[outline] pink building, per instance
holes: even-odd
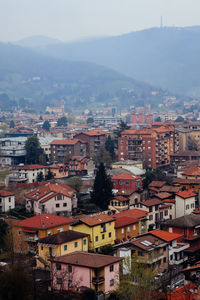
[[[102,291],[108,293],[114,290],[118,287],[119,281],[119,263],[122,258],[105,255],[91,253],[85,252],[74,252],[69,254],[58,257],[51,260],[51,264],[52,286],[54,290],[63,291],[71,289],[77,289],[80,287],[86,287],[94,289],[96,291]]]

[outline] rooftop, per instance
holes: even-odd
[[[171,220],[167,220],[165,224],[166,224],[166,226],[170,227],[187,228],[195,228],[195,227],[200,225],[200,215],[198,214],[192,214],[194,213],[187,215]]]
[[[15,195],[15,193],[8,191],[4,190],[0,190],[0,197],[4,197],[13,196]]]
[[[106,215],[108,214],[99,214],[101,215],[92,216],[81,219],[80,222],[81,222],[89,226],[94,226],[104,224],[108,222],[110,222],[114,221],[114,218],[111,216]]]
[[[195,195],[197,194],[192,191],[194,190],[184,190],[186,191],[181,191],[175,194],[178,196],[185,199],[188,198],[197,196]]]
[[[53,235],[50,235],[44,238],[39,239],[38,242],[44,244],[58,245],[71,241],[83,238],[88,236],[88,234],[78,232],[71,230],[67,230],[69,231],[60,232]]]
[[[122,216],[118,218],[115,221],[115,228],[119,228],[133,224],[135,224],[139,222],[139,220],[137,219],[133,219],[135,218],[124,216]]]
[[[173,233],[161,230],[153,230],[149,232],[148,233],[148,234],[152,234],[152,235],[157,237],[167,242],[169,242],[179,238],[183,236],[180,234]]]
[[[141,177],[133,175],[126,173],[122,173],[117,175],[116,175],[111,178],[114,180],[132,180],[141,179]]]
[[[148,187],[154,187],[159,188],[163,187],[166,183],[165,181],[152,181],[149,185]]]

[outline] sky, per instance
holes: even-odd
[[[0,41],[7,42],[17,41],[30,36],[41,35],[56,38],[63,41],[68,41],[91,37],[118,35],[147,28],[160,26],[161,15],[162,17],[164,26],[185,26],[200,25],[199,14],[200,16],[200,0],[0,0]]]

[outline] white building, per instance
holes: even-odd
[[[19,168],[18,172],[19,178],[27,180],[26,181],[26,183],[33,183],[37,181],[37,177],[40,172],[42,172],[44,178],[45,176],[47,171],[47,167],[42,165],[36,164],[32,165],[30,165],[24,166]]]
[[[15,194],[11,192],[4,190],[0,190],[0,213],[6,213],[10,211],[10,210],[15,208]]]
[[[184,190],[186,191],[181,191],[177,193],[176,192],[175,203],[175,218],[181,217],[192,213],[194,211],[195,207],[195,200],[196,194],[192,191],[194,190]]]

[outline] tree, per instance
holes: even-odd
[[[117,290],[117,294],[120,300],[138,300],[151,299],[152,291],[155,290],[155,283],[154,285],[156,273],[153,268],[147,262],[146,264],[144,259],[143,262],[139,262],[139,258],[137,255],[133,255],[131,259],[124,259],[123,264],[123,270],[120,276],[120,281],[119,286]]]
[[[115,157],[115,151],[114,140],[112,140],[110,135],[109,135],[105,143],[105,149],[109,152],[112,159],[116,158]]]
[[[51,171],[49,167],[47,175],[45,176],[45,180],[50,180],[54,178],[54,175]]]
[[[4,220],[0,219],[0,249],[4,249],[6,245],[5,244],[5,238],[8,226],[6,222]]]
[[[81,188],[83,184],[83,182],[81,178],[82,177],[75,176],[73,177],[72,177],[68,179],[66,179],[65,184],[69,185],[70,187],[74,189],[79,193],[80,193]]]
[[[44,117],[40,116],[39,120],[43,120],[43,118]]]
[[[48,131],[49,131],[49,130],[51,126],[48,120],[45,120],[43,124],[42,128]]]
[[[57,122],[57,126],[59,127],[64,126],[62,127],[67,127],[67,119],[64,115],[63,117],[59,118]]]
[[[118,125],[116,129],[114,131],[115,136],[118,140],[119,137],[121,137],[121,133],[125,130],[126,130],[130,129],[130,125],[129,127],[126,122],[122,121],[118,124]]]
[[[26,155],[26,162],[29,164],[34,164],[39,163],[39,159],[40,155],[44,153],[43,149],[40,146],[39,140],[38,139],[36,135],[29,137],[26,141],[25,145]]]
[[[155,122],[161,122],[161,119],[159,115],[155,120]]]
[[[40,171],[37,176],[37,179],[35,179],[39,182],[43,181],[44,179],[43,173]]]
[[[111,163],[112,163],[112,159],[109,152],[105,149],[104,148],[100,148],[98,151],[94,152],[93,151],[92,158],[94,162],[95,162],[96,167],[97,166],[101,163],[105,163],[104,164],[107,168],[110,167]]]
[[[97,171],[93,187],[93,191],[91,193],[91,200],[99,207],[104,210],[107,209],[110,200],[113,196],[112,190],[113,186],[112,182],[110,178],[106,173],[105,168],[103,163],[100,163],[100,165]]]
[[[13,120],[11,120],[10,123],[10,128],[14,128],[15,126],[15,124]]]
[[[86,124],[89,124],[94,123],[94,119],[91,117],[89,117],[86,122],[88,123]]]

